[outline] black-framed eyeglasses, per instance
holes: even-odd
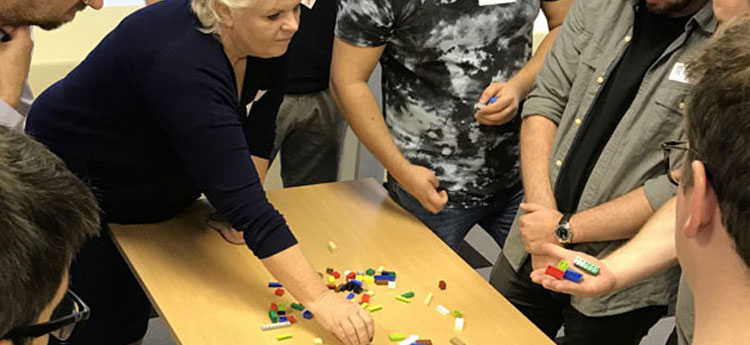
[[[695,159],[703,161],[700,154],[696,151],[690,148],[688,142],[684,141],[670,141],[662,143],[662,146],[664,154],[664,164],[669,181],[675,186],[679,186],[680,179],[679,172],[681,169],[677,162],[682,162],[683,160],[672,159],[673,151],[681,151],[683,154],[678,157],[684,157],[684,151],[685,152],[690,152]],[[683,161],[689,164],[687,159]]]
[[[43,323],[15,328],[0,338],[1,339],[34,338],[49,334],[55,338],[63,344],[71,340],[76,326],[87,320],[90,316],[91,310],[73,291],[68,290],[64,298],[53,311],[50,321]]]

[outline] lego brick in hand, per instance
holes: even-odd
[[[563,278],[570,281],[577,283],[580,283],[583,275],[570,269],[569,269],[565,271]]]
[[[588,273],[589,273],[595,276],[599,274],[600,268],[599,266],[588,261],[580,257],[576,257],[574,260],[574,265]]]
[[[562,280],[565,272],[551,265],[548,265],[545,272],[546,274],[554,277],[559,280]]]

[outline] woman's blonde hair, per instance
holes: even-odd
[[[191,0],[191,9],[196,15],[202,26],[201,31],[209,34],[220,35],[220,18],[215,8],[217,2],[222,4],[232,9],[251,7],[261,0]]]

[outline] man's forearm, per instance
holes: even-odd
[[[519,91],[521,91],[522,98],[524,98],[528,95],[532,88],[536,79],[537,74],[541,71],[546,56],[553,44],[557,36],[559,30],[559,26],[550,31],[540,44],[533,56],[519,72],[517,72],[508,82],[517,85]]]
[[[573,243],[605,241],[625,239],[633,237],[652,215],[653,211],[647,198],[643,186],[622,196],[600,205],[573,215],[570,222],[573,233]]]
[[[525,200],[530,203],[537,203],[557,210],[557,207],[550,179],[549,166],[549,162],[557,128],[554,122],[543,116],[539,115],[532,115],[523,120],[520,137],[522,178],[525,191]]]
[[[331,88],[333,96],[352,129],[359,139],[376,158],[384,165],[386,169],[398,179],[401,171],[409,164],[395,144],[386,125],[384,118],[370,89],[365,82],[359,82],[342,85],[332,81]]]
[[[677,255],[674,235],[675,227],[676,201],[673,197],[658,210],[654,214],[631,240],[603,260],[618,279],[614,290],[618,290],[631,285],[639,281],[658,274],[677,264]]]

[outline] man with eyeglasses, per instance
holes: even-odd
[[[86,319],[91,311],[75,294],[68,290],[68,272],[71,261],[86,239],[98,235],[99,223],[99,210],[95,199],[88,187],[66,168],[65,163],[29,136],[0,125],[0,345],[38,345],[47,344],[49,334],[63,342],[69,339],[75,326]]]
[[[76,13],[88,7],[99,9],[103,6],[103,0],[1,0],[0,5],[0,125],[21,130],[33,98],[31,91],[26,81],[28,76],[33,45],[29,26],[38,26],[46,30],[52,30],[73,19]]]

